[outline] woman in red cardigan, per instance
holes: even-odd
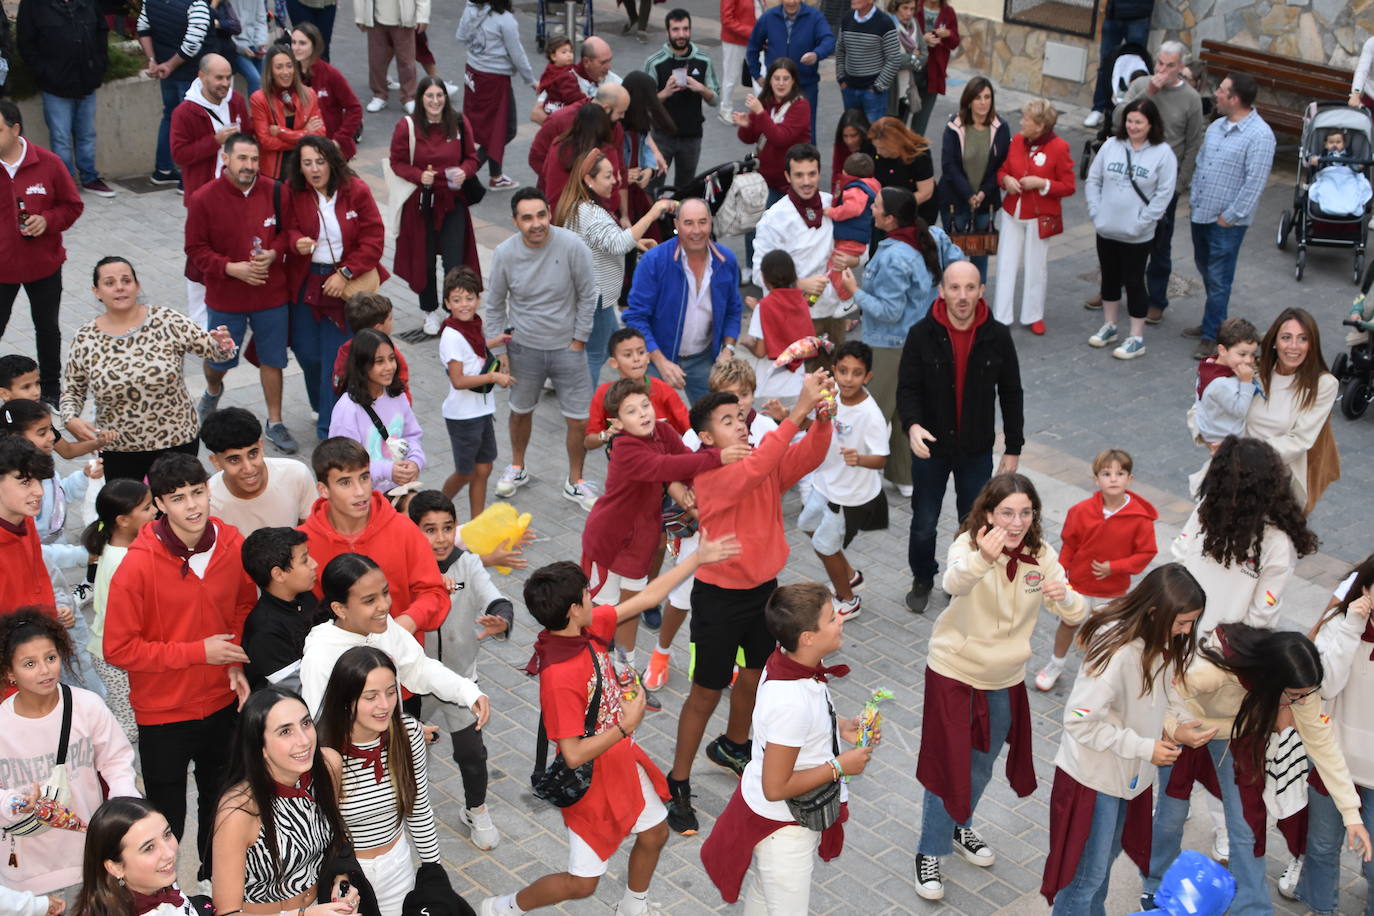
[[[751,93],[745,96],[746,112],[733,112],[732,119],[738,128],[737,135],[743,143],[757,143],[758,170],[765,180],[769,189],[767,207],[786,196],[789,186],[786,178],[785,153],[794,144],[811,142],[811,116],[809,103],[802,93],[797,65],[790,58],[780,57],[773,60],[766,73],[762,94],[757,97]],[[751,268],[744,265],[752,264],[754,231],[745,233],[746,259],[741,268],[742,282],[749,283],[751,279]]]
[[[1025,268],[1020,320],[1038,335],[1046,333],[1043,319],[1046,294],[1048,240],[1063,231],[1061,199],[1075,193],[1074,163],[1068,143],[1054,133],[1058,113],[1046,99],[1033,99],[1024,106],[1018,134],[1013,137],[1005,159],[996,176],[1005,193],[999,218],[1000,242],[997,257],[997,272],[993,315],[996,320],[1009,326],[1013,320],[1017,272],[1024,258]]]
[[[306,135],[324,135],[325,127],[315,92],[304,85],[291,51],[285,47],[275,46],[267,54],[265,62],[266,83],[250,96],[250,113],[260,149],[260,174],[275,179],[282,177],[282,160]]]
[[[384,244],[383,221],[368,185],[350,169],[337,145],[327,137],[307,136],[301,140],[288,166],[285,180],[290,194],[290,207],[284,207],[289,246],[297,256],[289,259],[291,346],[302,368],[311,409],[318,413],[317,437],[326,438],[335,397],[331,373],[339,348],[349,336],[344,314],[345,291],[351,281],[366,281],[373,270],[378,285],[390,276],[380,262]]]
[[[926,88],[920,92],[921,109],[912,116],[912,129],[917,133],[926,136],[936,97],[945,94],[947,87],[946,78],[951,53],[961,44],[957,16],[952,6],[945,0],[920,0],[916,16],[923,39],[928,48],[928,63],[926,71]]]
[[[425,316],[424,331],[431,336],[438,336],[447,313],[439,309],[438,286],[435,275],[436,261],[442,259],[443,273],[464,265],[481,274],[467,199],[460,188],[478,169],[472,129],[466,117],[451,106],[444,80],[428,76],[418,82],[416,93],[419,104],[415,113],[401,119],[394,131],[390,148],[390,164],[394,174],[417,187],[401,208],[393,269],[417,294]]]
[[[333,140],[346,160],[351,160],[356,153],[356,141],[362,127],[363,108],[347,80],[337,68],[321,58],[326,48],[322,33],[313,23],[305,22],[293,27],[291,34],[291,51],[300,69],[303,83],[314,90],[324,126],[324,135]]]

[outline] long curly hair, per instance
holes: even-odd
[[[1266,526],[1273,525],[1289,537],[1299,557],[1314,553],[1318,546],[1318,537],[1308,528],[1303,510],[1293,493],[1288,469],[1272,446],[1262,440],[1231,435],[1224,439],[1215,453],[1199,490],[1200,498],[1198,509],[1204,555],[1227,567],[1258,559]]]

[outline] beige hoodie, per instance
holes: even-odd
[[[952,599],[935,623],[929,645],[928,665],[937,673],[981,690],[1003,690],[1026,679],[1025,663],[1031,654],[1030,640],[1041,606],[1066,622],[1076,625],[1086,617],[1086,606],[1082,596],[1068,586],[1066,575],[1052,546],[1044,544],[1037,555],[1037,565],[1020,562],[1013,582],[1007,579],[1008,556],[1002,555],[992,564],[984,558],[969,534],[960,534],[950,546],[942,586]],[[1042,586],[1047,581],[1063,582],[1067,595],[1062,603],[1043,599]]]

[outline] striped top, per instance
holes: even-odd
[[[178,53],[187,60],[195,59],[205,43],[211,21],[211,14],[209,6],[204,0],[194,0],[186,7],[187,28],[178,46]],[[147,6],[143,5],[141,9],[135,26],[139,34],[148,34],[150,30],[150,21]]]
[[[365,751],[381,748],[382,778],[378,781],[373,764],[367,758],[354,756],[342,749],[343,763],[340,809],[355,849],[363,851],[387,846],[399,837],[401,828],[397,794],[392,783],[388,754],[383,739],[356,746]],[[402,715],[410,741],[416,794],[412,813],[404,822],[421,862],[439,862],[439,855],[434,814],[428,792],[427,767],[427,750],[421,725],[408,715]]]
[[[837,77],[850,90],[873,88],[878,91],[887,91],[896,77],[902,58],[900,41],[892,18],[880,10],[872,9],[868,19],[858,21],[854,12],[848,12],[842,18],[835,53]]]
[[[312,797],[302,795],[289,797],[276,796],[273,801],[272,811],[278,849],[277,860],[272,858],[264,836],[264,828],[260,826],[256,841],[245,853],[243,899],[246,904],[276,903],[294,898],[316,886],[325,857],[334,839],[329,823]]]
[[[636,241],[631,231],[620,226],[617,220],[603,207],[595,202],[583,201],[569,220],[566,228],[575,232],[591,252],[595,281],[601,296],[600,307],[604,308],[617,304],[624,280],[625,255],[636,248]]]

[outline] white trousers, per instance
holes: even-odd
[[[187,279],[186,284],[187,312],[192,321],[203,329],[208,329],[208,314],[206,300],[206,288],[203,284]]]
[[[1043,319],[1046,293],[1048,242],[1040,238],[1037,221],[1019,219],[1002,210],[999,214],[1000,241],[996,258],[997,266],[993,317],[1002,324],[1011,325],[1013,321],[1017,274],[1023,263],[1025,269],[1020,315],[1021,323],[1028,325]]]
[[[754,850],[751,871],[746,878],[743,916],[801,916],[808,913],[812,874],[822,833],[794,824],[778,830],[758,843]]]
[[[720,94],[718,103],[720,112],[728,114],[734,110],[733,101],[733,93],[741,74],[746,50],[746,46],[722,42],[722,65]]]
[[[415,886],[416,866],[412,861],[410,841],[403,827],[395,846],[388,852],[375,858],[358,858],[363,872],[371,885],[377,899],[380,916],[400,916],[404,899]]]

